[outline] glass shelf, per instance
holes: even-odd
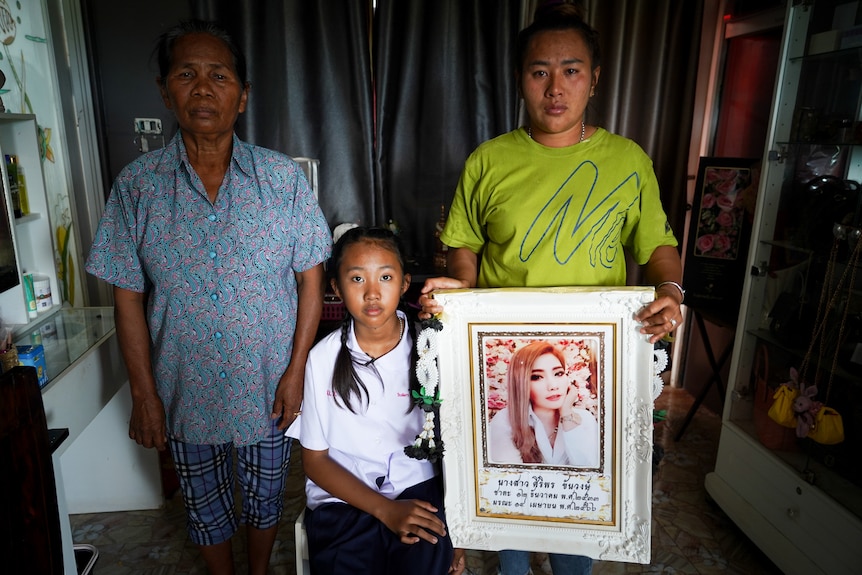
[[[816,54],[811,54],[789,57],[789,62],[823,63],[842,62],[849,64],[857,63],[862,61],[862,47],[847,48],[829,51]]]
[[[807,350],[789,345],[774,336],[771,331],[763,329],[750,329],[746,332],[760,340],[791,356],[797,357],[801,360],[804,356]],[[862,388],[862,374],[852,372],[838,364],[835,368],[835,376],[846,380],[853,385]],[[823,366],[819,366],[816,358],[811,358],[812,368],[822,367],[822,369],[827,370],[831,368],[832,360],[830,356]]]
[[[64,307],[29,324],[24,332],[16,332],[14,340],[15,345],[32,345],[41,344],[45,350],[46,366],[48,382],[43,388],[43,392],[49,388],[55,380],[82,358],[85,354],[114,333],[114,307],[86,307],[80,308]]]

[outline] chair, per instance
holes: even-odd
[[[295,523],[295,542],[296,564],[296,569],[297,575],[310,575],[311,571],[308,559],[308,550],[306,533],[304,527],[304,509],[299,515]]]
[[[316,159],[304,157],[293,157],[292,159],[300,165],[304,172],[316,199],[319,201],[319,165],[320,161]]]

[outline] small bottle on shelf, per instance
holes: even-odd
[[[30,214],[29,200],[28,198],[26,180],[24,171],[20,165],[16,161],[18,190],[20,210],[23,216]]]
[[[23,284],[28,313],[28,317],[31,319],[35,319],[38,315],[37,303],[35,295],[35,291],[33,275],[32,273],[23,273]]]
[[[21,209],[18,181],[18,159],[16,155],[5,154],[5,160],[6,164],[9,188],[14,215],[17,219],[24,215]]]
[[[50,310],[53,304],[50,280],[48,276],[35,273],[32,274],[36,304],[36,308],[38,313]]]

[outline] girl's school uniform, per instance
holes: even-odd
[[[421,431],[425,420],[423,410],[412,407],[409,384],[410,358],[413,342],[407,330],[396,348],[374,360],[360,349],[351,325],[347,343],[357,373],[367,390],[367,398],[351,397],[352,413],[334,393],[332,383],[335,359],[341,347],[341,328],[323,338],[311,351],[306,364],[302,413],[286,433],[298,439],[304,448],[312,450],[328,450],[329,456],[372,489],[390,499],[421,499],[430,502],[441,511],[436,514],[444,521],[441,478],[438,466],[426,460],[413,459],[405,454],[404,447],[413,443]],[[306,479],[307,508],[305,518],[312,571],[323,573],[373,572],[378,573],[446,573],[450,565],[453,551],[449,537],[439,537],[436,546],[422,540],[414,545],[406,545],[377,519],[347,504]],[[410,321],[399,311],[402,321]]]

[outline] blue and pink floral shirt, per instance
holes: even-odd
[[[329,258],[332,239],[325,219],[300,167],[286,155],[242,142],[234,135],[231,161],[215,202],[211,204],[201,180],[192,168],[179,132],[165,148],[145,154],[124,168],[115,181],[85,266],[88,272],[120,288],[148,293],[147,319],[151,335],[153,370],[159,395],[164,403],[170,436],[181,441],[198,444],[254,444],[266,436],[271,428],[270,417],[277,385],[290,360],[297,315],[298,292],[294,273],[307,270]]]

